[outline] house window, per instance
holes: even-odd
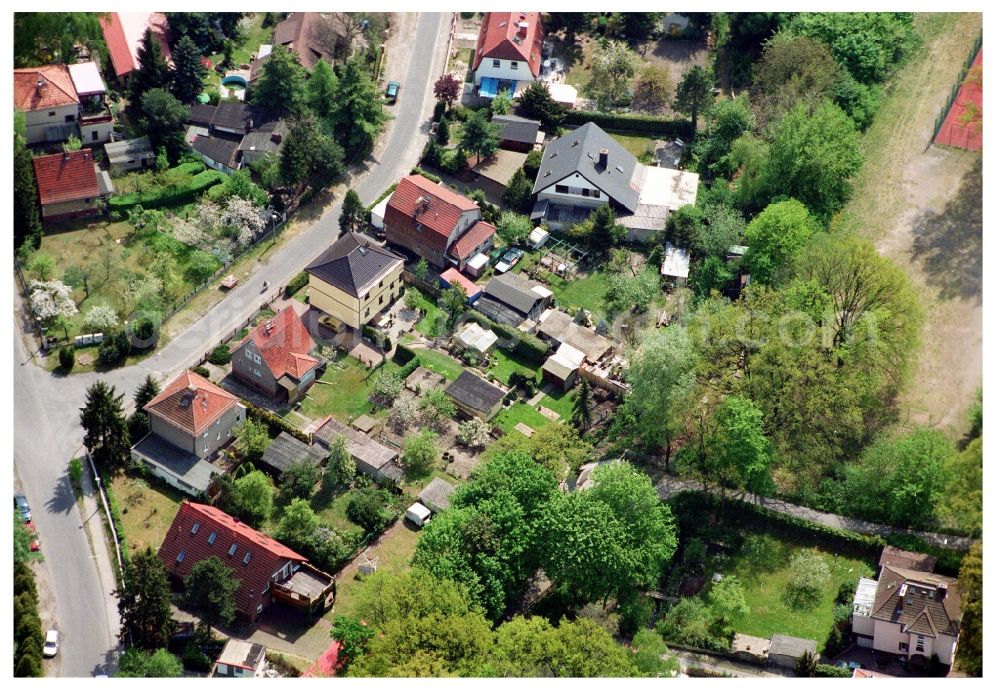
[[[564,194],[568,194],[569,192],[569,187],[565,185],[561,185],[557,184],[556,187],[556,192],[559,193]]]
[[[92,132],[92,141],[97,141],[99,133],[96,130]]]
[[[907,651],[909,646],[907,642],[900,642],[899,645],[899,651]]]
[[[262,375],[260,370],[256,369],[253,369],[254,375],[258,377],[259,377]]]
[[[208,539],[208,544],[213,545],[217,537],[217,533],[213,531],[210,535]]]
[[[920,652],[924,652],[925,644],[925,639],[923,635],[918,635],[916,644],[915,651]]]
[[[233,556],[235,553],[237,549],[237,544],[233,543],[230,548],[228,552],[228,556]]]
[[[248,359],[252,359],[253,355],[252,351],[248,348],[246,349],[245,350],[245,354]]]
[[[208,447],[207,443],[206,443],[203,448],[203,453],[207,454],[208,452]]]
[[[518,68],[518,62],[516,61],[511,61],[510,68],[512,70],[517,70]]]
[[[207,439],[209,434],[210,433],[206,432],[203,435],[203,439]]]
[[[55,116],[56,114],[56,112],[54,111],[50,111],[49,113],[48,111],[48,116]],[[495,62],[497,62],[496,60]]]
[[[218,431],[217,434],[216,441],[219,441],[221,438],[221,431]]]
[[[64,119],[65,122],[71,123],[75,121],[75,116],[73,115],[66,115]]]
[[[365,313],[365,317],[368,317],[370,314],[370,308],[366,308]]]
[[[368,292],[367,294],[366,292],[364,299],[367,300],[368,300],[370,296],[370,292]]]
[[[251,552],[247,552],[244,557],[243,559],[243,563],[244,565],[248,565],[251,559]]]
[[[493,67],[496,68],[500,68],[501,66],[501,61],[498,59],[494,59],[493,62]],[[50,115],[54,115],[53,111]]]
[[[182,563],[186,555],[186,551],[185,550],[181,550],[177,556],[176,561],[177,565],[178,564]]]
[[[194,523],[191,530],[191,534],[194,535],[197,533],[200,528],[200,523],[196,522],[197,523]]]
[[[600,191],[596,189],[590,191],[590,195],[594,198],[600,198]]]
[[[261,363],[261,359],[260,355],[256,354],[254,356],[254,361],[256,364],[260,364]]]
[[[382,280],[380,280],[378,285],[380,288],[383,287],[384,281]]]

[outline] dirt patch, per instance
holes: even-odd
[[[925,40],[918,53],[893,81],[888,99],[863,140],[866,165],[854,182],[856,192],[837,225],[873,240],[879,250],[906,270],[913,281],[925,311],[923,342],[909,387],[901,398],[901,426],[932,425],[959,437],[966,427],[965,417],[982,383],[982,189],[981,166],[978,154],[930,145],[935,118],[947,99],[958,72],[981,29],[981,14],[917,15],[916,22]]]

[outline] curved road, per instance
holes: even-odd
[[[113,671],[118,628],[111,592],[113,579],[99,574],[94,555],[106,552],[100,547],[92,549],[83,528],[83,521],[67,478],[67,462],[77,454],[84,436],[77,417],[87,388],[99,379],[112,385],[129,400],[137,385],[150,373],[162,381],[186,367],[225,334],[235,329],[261,300],[258,288],[265,277],[276,287],[282,285],[327,247],[338,235],[339,204],[285,246],[277,256],[239,286],[209,312],[190,325],[158,353],[140,364],[102,374],[94,373],[57,377],[39,368],[30,359],[18,332],[14,338],[14,457],[16,473],[33,507],[33,516],[43,542],[45,561],[56,599],[56,624],[63,638],[53,675],[84,677]],[[420,13],[411,41],[400,48],[409,51],[406,76],[389,75],[403,84],[393,118],[374,155],[353,176],[351,183],[365,203],[373,200],[417,163],[427,133],[433,106],[432,83],[445,69],[445,52],[450,14]]]

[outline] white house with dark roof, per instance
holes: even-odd
[[[358,329],[368,323],[404,293],[402,274],[404,261],[402,257],[361,234],[347,232],[304,269],[309,275],[309,302],[311,306],[352,329]]]
[[[582,221],[596,208],[608,205],[614,208],[618,222],[628,228],[628,239],[643,241],[663,229],[670,214],[685,205],[696,203],[698,180],[697,173],[644,165],[602,129],[591,122],[552,141],[546,146],[533,189],[537,198],[531,217],[546,223],[550,229],[560,230]]]

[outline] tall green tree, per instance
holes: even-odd
[[[80,423],[84,431],[84,445],[88,450],[95,464],[104,470],[111,470],[123,466],[128,459],[131,444],[122,405],[123,395],[116,392],[115,388],[102,381],[97,381],[86,391],[85,404],[80,410]]]
[[[15,251],[27,241],[31,248],[37,248],[41,245],[42,229],[38,205],[38,196],[31,153],[26,147],[23,136],[15,134],[14,144],[14,243]]]
[[[125,575],[128,581],[114,593],[117,597],[121,626],[120,639],[127,640],[131,647],[150,651],[166,647],[171,633],[172,608],[170,602],[170,588],[165,565],[158,555],[149,547],[133,555],[126,560]]]
[[[500,124],[488,121],[482,112],[476,112],[466,120],[459,145],[460,149],[476,155],[478,164],[483,157],[489,157],[499,148],[502,128]]]
[[[707,444],[707,464],[711,472],[710,477],[723,487],[746,491],[756,495],[770,494],[774,487],[771,471],[771,446],[763,431],[763,414],[750,399],[740,396],[727,396],[714,413],[715,429]]]
[[[260,76],[255,83],[252,92],[253,104],[284,113],[300,115],[307,98],[306,81],[306,72],[299,62],[297,55],[288,48],[279,45],[274,48],[267,61],[263,64]]]
[[[617,642],[607,630],[590,620],[583,618],[572,620],[563,618],[556,627],[539,616],[528,618],[519,616],[497,627],[494,633],[495,646],[490,655],[491,675],[507,677],[560,677],[571,678],[636,676],[637,672],[627,648]]]
[[[671,86],[668,72],[663,68],[650,64],[639,71],[632,96],[632,108],[638,111],[658,115],[663,113],[670,104],[671,100]]]
[[[353,188],[348,190],[343,201],[340,215],[338,220],[341,231],[345,233],[361,231],[367,221],[367,212],[356,191]]]
[[[271,443],[266,424],[248,418],[233,431],[236,437],[235,446],[240,455],[247,461],[256,462]]]
[[[955,655],[957,665],[970,676],[981,677],[983,662],[982,644],[983,630],[983,569],[982,542],[975,542],[963,561],[959,574],[959,587],[962,593],[961,608],[963,612],[961,627],[961,635]]]
[[[148,374],[143,382],[137,388],[133,396],[133,401],[136,409],[141,410],[160,393],[160,385],[156,379],[152,374]]]
[[[272,485],[267,475],[261,471],[254,470],[238,478],[234,484],[234,494],[230,513],[236,516],[249,525],[260,528],[263,523],[269,519],[273,508],[274,493]]]
[[[324,60],[320,60],[314,66],[306,87],[307,104],[320,119],[326,119],[337,107],[336,99],[337,79],[329,63]]]
[[[755,97],[754,102],[758,108],[764,124],[776,122],[800,101],[811,109],[821,103],[823,99],[832,97],[835,87],[839,80],[840,69],[828,47],[820,41],[807,37],[782,33],[768,41],[762,57],[754,66],[753,79]]]
[[[502,197],[503,203],[514,210],[520,212],[525,213],[529,212],[531,207],[533,182],[528,179],[523,169],[519,168],[515,172],[509,181]]]
[[[182,36],[176,43],[171,52],[174,65],[172,78],[171,93],[183,104],[189,104],[194,102],[199,93],[203,92],[203,85],[207,71],[201,60],[202,53],[189,36]]]
[[[737,170],[737,164],[732,153],[733,143],[744,134],[752,134],[756,125],[756,119],[746,94],[734,99],[723,99],[715,104],[707,111],[705,131],[692,147],[692,151],[697,161],[699,171],[704,175],[722,176],[727,179]]]
[[[681,113],[689,113],[691,117],[691,134],[697,133],[697,122],[699,114],[710,109],[714,101],[713,93],[714,81],[710,71],[700,66],[694,66],[685,73],[676,88],[673,106],[674,110]]]
[[[356,464],[347,447],[347,439],[340,434],[331,444],[330,451],[321,479],[321,490],[329,496],[339,488],[349,486],[356,476]]]
[[[115,677],[124,678],[177,678],[183,675],[183,664],[179,658],[164,648],[160,648],[155,651],[151,652],[140,649],[127,649],[120,657]]]
[[[598,110],[605,111],[630,104],[632,85],[640,66],[640,57],[627,43],[620,41],[609,41],[597,50],[591,61],[592,77],[586,86],[586,92],[597,101]]]
[[[612,248],[623,243],[627,234],[627,229],[617,222],[614,211],[607,204],[593,210],[585,221],[573,225],[569,230],[568,235],[578,239],[585,243],[591,251],[601,256],[607,255]]]
[[[284,141],[280,154],[280,175],[286,185],[301,186],[310,185],[317,188],[327,187],[344,173],[344,150],[333,137],[326,133],[314,116],[308,115],[291,123],[288,136]]]
[[[581,432],[585,432],[591,425],[593,418],[593,409],[594,405],[592,391],[589,380],[583,378],[574,399],[572,414],[572,422]]]
[[[811,112],[806,106],[800,103],[783,117],[777,127],[770,149],[770,154],[763,172],[763,187],[772,197],[787,196],[799,200],[821,219],[829,219],[847,199],[851,190],[849,180],[860,168],[863,161],[860,149],[860,136],[853,121],[838,107],[831,102],[825,101]]]
[[[171,85],[172,77],[161,46],[158,39],[154,36],[151,30],[147,28],[137,52],[138,66],[128,77],[128,105],[127,112],[133,119],[137,119],[143,115],[142,103],[143,95],[152,90],[167,90]]]
[[[751,221],[746,230],[747,252],[743,259],[754,281],[769,284],[781,280],[783,270],[791,266],[796,258],[796,254],[821,227],[805,206],[797,200],[784,200],[770,205]]]
[[[339,665],[344,666],[350,664],[355,658],[364,652],[367,644],[376,634],[376,630],[357,619],[342,615],[334,616],[330,633],[331,637],[339,643],[338,657]]]
[[[235,578],[233,568],[227,567],[219,557],[209,557],[194,564],[184,582],[184,601],[186,606],[200,614],[201,618],[209,625],[228,625],[234,620],[236,608],[235,593],[240,584],[240,580]]]
[[[99,19],[107,13],[95,12],[46,12],[14,12],[13,17],[13,54],[15,67],[29,67],[53,62],[72,63],[74,56],[74,46],[78,43],[97,50],[100,55],[107,55]]]
[[[138,122],[149,137],[152,147],[157,148],[164,147],[171,161],[176,162],[188,148],[185,138],[185,126],[189,110],[166,89],[156,88],[143,92],[141,99],[141,111]]]
[[[519,99],[520,107],[524,115],[529,118],[538,119],[546,130],[551,130],[561,125],[566,115],[566,108],[554,100],[547,86],[541,82],[532,82],[522,93]]]
[[[335,90],[336,111],[332,113],[330,119],[344,150],[354,156],[371,148],[388,118],[382,109],[381,95],[376,85],[369,76],[369,71],[358,58],[351,58],[344,66]]]

